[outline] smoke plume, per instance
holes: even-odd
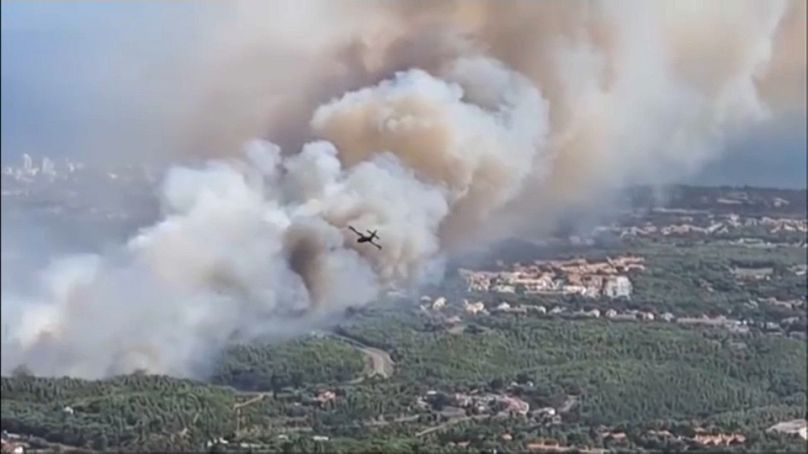
[[[445,257],[517,230],[546,228],[565,211],[593,205],[606,192],[631,183],[668,181],[693,172],[720,153],[725,139],[751,124],[805,110],[805,1],[625,2],[402,2],[303,2],[235,3],[235,9],[204,47],[208,52],[183,92],[195,94],[190,111],[167,122],[178,152],[216,158],[201,167],[173,167],[162,186],[163,220],[141,231],[115,253],[58,259],[42,275],[41,293],[18,298],[20,311],[2,314],[14,320],[10,339],[3,343],[4,372],[22,362],[36,373],[97,377],[139,369],[179,375],[203,374],[212,355],[230,342],[293,334],[331,319],[344,308],[371,303],[384,289],[413,287],[439,277]],[[356,244],[348,226],[379,231],[383,250]]]
[[[36,373],[97,377],[139,369],[183,375],[202,372],[211,353],[227,343],[290,329],[286,322],[304,319],[312,324],[347,307],[367,304],[386,288],[417,285],[440,270],[444,225],[451,225],[457,237],[514,197],[535,159],[540,158],[548,110],[535,86],[497,62],[481,58],[457,60],[439,79],[420,70],[401,72],[375,86],[352,92],[316,110],[311,129],[333,141],[308,142],[299,153],[283,155],[278,146],[261,140],[248,143],[242,160],[215,161],[202,168],[176,167],[169,172],[162,190],[163,221],[140,232],[114,255],[77,257],[58,261],[43,275],[44,294],[24,305],[15,339],[4,347],[4,365],[24,362]],[[379,229],[383,250],[358,246],[347,226]],[[491,93],[475,93],[475,86],[487,86]]]

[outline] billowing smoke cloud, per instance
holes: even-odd
[[[751,124],[779,118],[785,111],[805,115],[805,1],[717,1],[499,2],[474,0],[453,2],[239,2],[207,48],[183,92],[194,94],[188,113],[165,123],[176,135],[176,150],[220,157],[203,168],[176,168],[169,173],[163,192],[165,220],[141,232],[116,254],[60,260],[44,273],[43,293],[31,298],[17,316],[11,342],[3,344],[4,371],[23,361],[37,373],[99,376],[141,368],[184,375],[202,372],[211,352],[234,340],[294,333],[328,319],[343,308],[371,302],[382,289],[415,285],[437,275],[445,256],[516,230],[548,227],[567,210],[590,206],[608,192],[629,183],[670,181],[693,172],[720,153],[726,138]],[[379,229],[384,249],[358,247],[346,226]],[[255,140],[235,159],[231,153],[252,137],[268,137],[283,147]]]
[[[804,124],[806,87],[806,3],[799,0],[741,0],[646,2],[640,0],[501,2],[474,0],[430,2],[369,2],[345,1],[295,3],[242,1],[223,31],[209,66],[229,68],[200,82],[199,93],[215,93],[199,105],[223,106],[243,129],[235,132],[231,124],[221,122],[220,110],[196,109],[199,114],[187,123],[205,134],[186,134],[193,142],[183,150],[214,153],[235,149],[244,136],[265,134],[294,148],[307,139],[311,131],[306,127],[310,112],[339,93],[375,83],[396,71],[417,67],[434,73],[461,56],[484,55],[497,59],[532,81],[549,103],[549,148],[554,157],[552,167],[540,162],[530,171],[536,175],[500,219],[485,226],[494,236],[520,227],[535,231],[537,218],[549,227],[560,212],[573,207],[588,208],[594,195],[635,182],[665,183],[682,179],[720,156],[726,137],[744,131],[753,122],[779,122],[787,115],[802,118],[792,124]],[[266,25],[271,16],[291,19],[278,28]]]
[[[213,352],[230,342],[302,329],[351,306],[368,304],[384,289],[417,285],[440,271],[444,239],[473,232],[475,224],[515,197],[535,159],[542,159],[542,140],[547,128],[547,108],[536,87],[494,60],[459,59],[438,78],[419,70],[402,72],[376,86],[352,92],[316,110],[311,128],[334,141],[308,142],[299,153],[283,156],[278,146],[259,140],[247,144],[244,159],[212,162],[202,169],[178,167],[169,172],[162,191],[165,219],[135,236],[116,255],[75,257],[57,261],[43,276],[43,294],[24,304],[10,342],[3,344],[4,367],[24,362],[36,373],[96,377],[139,369],[183,375],[201,373]],[[358,246],[347,226],[379,229],[383,250]]]

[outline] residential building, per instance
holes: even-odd
[[[632,287],[631,281],[626,276],[618,276],[608,280],[604,288],[604,295],[610,298],[630,298]]]

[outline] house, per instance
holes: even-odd
[[[527,444],[526,447],[528,450],[537,451],[564,451],[567,449],[554,440],[549,440],[539,439],[534,441]]]
[[[697,324],[717,327],[738,328],[742,327],[743,325],[739,320],[729,319],[722,315],[717,317],[711,318],[706,315],[703,315],[699,318],[692,318],[688,317],[678,318],[675,322],[685,324]],[[779,325],[773,324],[769,326],[773,329],[779,329]]]
[[[791,435],[796,435],[808,441],[808,422],[804,419],[796,419],[794,420],[781,422],[771,427],[766,431],[770,433],[773,432],[783,433]]]
[[[514,285],[502,284],[496,284],[492,289],[492,291],[499,293],[507,293],[511,294],[516,293],[516,288]]]
[[[565,285],[562,287],[563,293],[568,294],[575,294],[586,295],[587,293],[587,287],[580,285]]]
[[[740,217],[738,214],[732,214],[728,215],[727,220],[728,224],[734,228],[740,227],[741,226]]]
[[[529,277],[511,281],[514,284],[521,284],[525,289],[525,293],[534,294],[557,290],[559,285],[553,278],[553,273],[544,273],[536,278]]]
[[[18,442],[13,442],[3,439],[1,448],[0,452],[4,453],[23,454],[28,446],[26,443]]]
[[[539,418],[556,416],[556,409],[552,407],[543,407],[535,410],[532,413],[533,416]]]
[[[713,446],[737,444],[743,444],[746,440],[745,436],[737,433],[711,435],[703,432],[701,433],[697,433],[692,439],[697,443],[706,446]]]
[[[434,310],[439,310],[446,306],[446,298],[442,297],[438,297],[432,304],[431,308]]]
[[[673,438],[674,436],[670,431],[666,430],[649,430],[648,433],[650,435],[654,435],[661,438]]]
[[[582,279],[581,275],[575,272],[570,272],[572,273],[568,273],[566,277],[566,281],[569,286],[582,286]]]
[[[451,406],[447,406],[442,409],[438,414],[442,417],[448,419],[454,419],[461,418],[466,416],[466,411],[462,408]]]
[[[229,441],[222,437],[220,437],[212,440],[208,440],[206,443],[206,447],[210,448],[217,445],[225,445],[229,444]]]
[[[630,298],[632,287],[631,281],[626,276],[618,276],[608,280],[604,288],[604,295],[610,298]]]
[[[626,441],[627,437],[627,435],[623,432],[610,432],[606,434],[604,438],[610,439],[614,441],[621,442]]]
[[[585,290],[584,295],[589,297],[594,298],[600,295],[602,286],[603,288],[604,277],[599,275],[588,275],[583,278],[583,283],[586,289]]]
[[[465,307],[466,312],[475,315],[479,313],[484,313],[486,312],[484,304],[481,302],[472,303],[468,303],[468,301],[464,301]]]
[[[454,405],[464,408],[470,406],[472,403],[472,398],[466,394],[460,393],[456,393],[454,396]]]
[[[506,312],[510,310],[512,308],[511,307],[507,302],[503,302],[497,306],[496,309],[497,311]]]
[[[315,397],[315,401],[319,402],[320,404],[324,404],[330,401],[335,400],[336,396],[336,395],[333,391],[327,390],[320,393]]]
[[[768,280],[774,271],[772,267],[736,267],[731,270],[733,275],[740,279],[761,280]]]
[[[415,407],[422,410],[426,410],[431,406],[424,399],[424,398],[420,396],[416,398]]]
[[[808,274],[808,265],[803,264],[798,264],[789,268],[792,272],[798,276],[803,276],[807,274]]]
[[[800,319],[800,318],[795,316],[793,317],[788,317],[783,319],[778,323],[782,326],[790,325],[799,323]]]
[[[575,312],[574,315],[579,317],[590,318],[598,318],[602,315],[598,309],[593,309],[590,311],[583,311],[583,310]]]
[[[505,406],[505,411],[512,414],[517,414],[525,416],[529,413],[530,406],[528,403],[518,398],[510,396],[500,397],[499,402]]]

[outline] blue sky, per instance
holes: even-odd
[[[194,2],[112,2],[2,1],[2,157],[4,162],[17,159],[22,153],[59,155],[80,154],[82,149],[93,146],[93,132],[138,119],[128,118],[126,107],[136,78],[145,74],[153,67],[170,62],[202,29],[199,24],[211,9]]]
[[[135,82],[138,77],[154,76],[154,67],[170,65],[206,28],[202,24],[214,17],[219,9],[198,1],[64,2],[2,1],[2,162],[17,161],[22,153],[82,156],[83,151],[97,146],[99,131],[117,131],[125,124],[137,128],[138,118],[132,118],[131,103],[148,101],[133,99],[133,87],[144,88]],[[723,158],[709,165],[690,181],[711,184],[747,184],[796,187],[806,186],[806,136],[803,116],[779,125],[771,125],[750,131],[746,136],[733,138]]]

